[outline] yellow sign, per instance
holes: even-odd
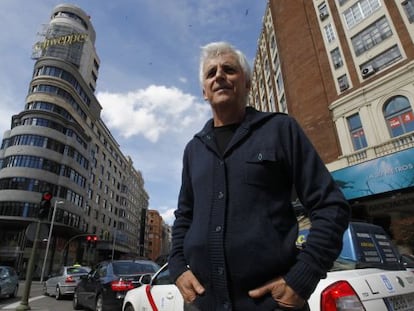
[[[45,41],[36,43],[34,47],[35,50],[42,50],[54,45],[68,45],[80,42],[84,42],[88,36],[88,34],[74,33],[76,34],[71,34],[58,37],[54,38],[46,39]]]
[[[305,234],[301,234],[299,235],[298,236],[296,242],[296,244],[298,247],[303,245],[306,241],[306,236]]]

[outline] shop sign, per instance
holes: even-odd
[[[69,34],[54,38],[48,38],[41,42],[39,42],[34,45],[34,51],[43,50],[51,46],[58,45],[72,45],[70,44],[85,42],[85,41],[88,36],[88,34],[80,33],[76,33],[72,34]]]
[[[332,172],[333,177],[348,200],[382,193],[406,188],[414,186],[414,148],[402,151],[356,165],[348,167]]]

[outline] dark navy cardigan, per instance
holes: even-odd
[[[189,267],[207,291],[197,298],[195,304],[202,310],[272,310],[277,305],[269,294],[262,299],[251,299],[247,292],[281,275],[303,299],[308,299],[320,279],[324,277],[341,250],[343,233],[348,224],[349,207],[347,202],[309,140],[295,120],[285,114],[260,112],[252,108],[246,108],[246,116],[221,157],[215,143],[212,120],[208,121],[202,131],[195,135],[185,148],[183,162],[182,183],[172,233],[172,248],[169,260],[170,273],[174,280]],[[295,213],[291,203],[293,185],[312,222],[312,226],[305,248],[300,251],[295,247],[298,229]]]

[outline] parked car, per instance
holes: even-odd
[[[92,269],[88,267],[80,266],[74,265],[76,266],[64,266],[56,273],[52,273],[48,278],[43,284],[43,291],[44,295],[48,295],[55,296],[56,300],[60,300],[65,296],[73,295],[76,286],[80,279],[80,276],[88,274]]]
[[[88,309],[99,311],[117,311],[122,309],[123,299],[128,291],[141,285],[141,279],[143,275],[152,275],[161,267],[154,262],[149,260],[115,260],[113,261],[106,261],[99,263],[88,275],[80,276],[80,281],[76,286],[73,298],[73,307],[75,310]]]
[[[402,254],[401,257],[401,261],[406,269],[414,273],[414,255],[406,254]]]
[[[122,311],[135,311],[148,310],[155,311],[153,310],[178,311],[182,311],[184,302],[181,294],[176,286],[172,283],[168,268],[168,263],[165,263],[152,277],[148,282],[144,282],[145,275],[143,278],[143,283],[150,283],[148,284],[144,284],[140,287],[129,291],[124,300]]]
[[[19,279],[18,275],[16,271],[13,267],[7,266],[0,266],[0,297],[12,297],[10,298],[16,297],[18,291],[19,285]]]
[[[342,252],[336,261],[332,270],[327,274],[327,278],[321,280],[309,300],[310,311],[343,311],[347,310],[360,311],[387,311],[414,310],[414,277],[411,271],[406,270],[399,260],[400,256],[382,227],[366,223],[352,222],[344,234]],[[144,310],[173,311],[183,311],[183,299],[178,289],[170,280],[167,263],[158,272],[153,275],[149,283],[128,292],[125,298],[122,311],[140,311]],[[308,229],[299,232],[297,247],[304,247]],[[146,283],[143,277],[142,282]]]

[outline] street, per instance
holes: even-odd
[[[72,299],[69,297],[65,299],[57,301],[54,297],[49,297],[43,295],[42,287],[39,281],[33,281],[31,287],[29,298],[29,306],[31,310],[44,311],[72,311]],[[16,310],[16,307],[20,305],[20,303],[25,286],[25,282],[21,281],[19,285],[19,290],[17,298],[0,298],[0,310]]]

